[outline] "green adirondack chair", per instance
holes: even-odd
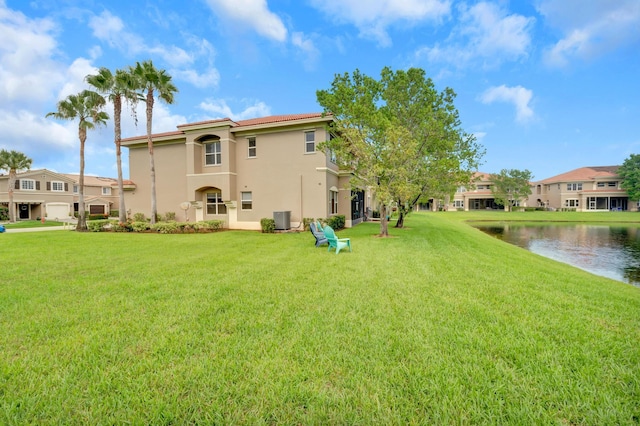
[[[331,227],[327,225],[323,229],[325,236],[327,239],[329,244],[328,251],[330,251],[334,247],[337,255],[343,248],[348,248],[350,252],[352,251],[351,247],[350,238],[338,238],[334,231]]]

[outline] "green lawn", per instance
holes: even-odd
[[[2,280],[0,286],[0,424],[514,424],[638,424],[640,420],[640,289],[593,275],[498,241],[463,223],[478,214],[455,213],[411,214],[403,230],[391,229],[392,238],[377,239],[378,225],[369,223],[337,233],[352,240],[353,252],[327,253],[326,248],[314,248],[311,233],[265,234],[235,231],[206,234],[172,235],[109,233],[45,232],[1,235]],[[610,220],[607,213],[589,219]],[[494,219],[517,217],[495,214]]]
[[[26,220],[24,221],[18,221],[14,223],[8,223],[4,224],[5,228],[8,229],[33,228],[42,227],[48,227],[63,226],[64,224],[63,222],[53,221],[45,221],[44,223],[39,220]]]

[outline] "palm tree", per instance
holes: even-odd
[[[167,74],[165,70],[159,70],[155,68],[151,60],[141,62],[137,62],[135,67],[130,67],[130,73],[135,76],[138,89],[142,90],[145,96],[146,110],[146,125],[148,148],[150,164],[151,192],[151,224],[155,223],[157,215],[156,182],[155,175],[155,167],[152,136],[152,124],[154,100],[154,94],[157,92],[158,99],[168,104],[174,103],[174,94],[179,91],[171,81],[172,77]]]
[[[134,120],[137,121],[135,107],[140,97],[135,87],[133,75],[125,70],[116,70],[115,75],[107,68],[101,67],[96,75],[88,75],[85,79],[90,85],[94,87],[102,94],[107,95],[108,99],[112,101],[114,109],[114,141],[116,148],[117,170],[117,176],[119,196],[119,220],[122,224],[127,221],[126,209],[124,195],[121,154],[121,125],[122,103],[123,99],[130,106]]]
[[[9,151],[2,149],[0,152],[0,170],[5,170],[9,172],[8,188],[9,206],[8,204],[9,212],[9,221],[12,223],[16,221],[14,203],[13,198],[13,194],[17,173],[21,171],[25,171],[30,169],[33,160],[20,152],[13,150]]]
[[[80,143],[80,160],[79,183],[79,201],[78,206],[79,214],[79,218],[76,230],[81,232],[87,230],[84,200],[84,148],[87,137],[87,130],[91,130],[100,125],[105,125],[109,117],[107,113],[102,110],[106,102],[104,98],[99,94],[93,91],[88,90],[84,90],[76,95],[71,95],[57,104],[57,111],[49,113],[45,116],[59,119],[72,120],[79,119],[78,132]]]

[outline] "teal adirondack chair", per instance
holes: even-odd
[[[337,254],[344,248],[348,248],[350,252],[352,251],[351,247],[350,238],[338,238],[334,231],[331,227],[327,225],[323,229],[325,236],[327,239],[329,244],[328,251],[332,249],[330,248],[335,248]]]

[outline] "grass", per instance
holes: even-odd
[[[0,286],[0,424],[506,424],[636,424],[640,423],[640,293],[635,287],[596,276],[500,242],[465,224],[465,213],[411,214],[404,230],[391,229],[392,239],[376,238],[377,225],[367,223],[338,234],[352,239],[353,252],[336,255],[314,246],[310,233],[264,234],[238,231],[184,235],[53,232],[2,235],[3,282]]]
[[[53,221],[46,220],[44,223],[38,220],[26,220],[24,221],[18,221],[14,223],[8,223],[4,224],[6,229],[16,229],[29,228],[50,227],[63,226],[64,224],[63,222]]]

